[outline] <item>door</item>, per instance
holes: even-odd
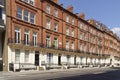
[[[61,55],[58,55],[58,65],[61,65]]]
[[[35,65],[38,66],[39,66],[39,52],[37,51],[35,51]]]
[[[76,65],[76,55],[74,58],[74,65]]]

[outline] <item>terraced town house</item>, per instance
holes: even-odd
[[[41,69],[64,68],[83,67],[90,66],[92,67],[106,65],[116,65],[120,64],[120,39],[111,31],[103,24],[93,19],[85,20],[85,15],[84,13],[80,14],[76,13],[75,15],[73,12],[73,6],[70,6],[65,9],[62,4],[58,5],[58,0],[6,0],[7,14],[7,19],[5,43],[6,47],[4,48],[3,55],[3,70],[9,71],[13,71],[21,69],[33,69],[37,66]]]

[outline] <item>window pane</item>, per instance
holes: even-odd
[[[49,64],[53,63],[53,54],[49,53],[47,55],[47,63]]]
[[[25,52],[25,62],[28,63],[29,63],[29,51],[27,49]]]
[[[50,29],[51,23],[49,19],[47,19],[46,22],[46,28],[49,29]]]
[[[49,15],[50,13],[50,6],[48,4],[46,7],[46,11]]]
[[[34,0],[30,0],[30,4],[33,5],[34,5]]]
[[[14,33],[15,37],[15,43],[20,43],[20,29],[18,28],[15,29],[15,35]]]
[[[37,33],[34,32],[33,35],[33,46],[37,46]]]
[[[27,21],[28,21],[28,11],[24,11],[24,20]]]
[[[22,0],[27,3],[28,3],[28,0]]]
[[[54,23],[54,31],[58,31],[58,23]]]
[[[17,8],[17,18],[22,19],[22,8]]]
[[[58,10],[56,8],[54,11],[54,16],[57,17],[58,17]]]
[[[50,36],[47,36],[46,39],[46,47],[50,47],[51,45]]]
[[[35,14],[33,13],[31,13],[30,16],[30,21],[31,23],[35,23],[35,20],[34,22],[35,18]]]
[[[21,50],[17,49],[15,51],[15,61],[16,63],[20,63],[20,51]]]
[[[25,45],[29,45],[29,31],[27,30],[25,30],[24,35],[24,41]]]

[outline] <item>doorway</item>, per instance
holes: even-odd
[[[74,58],[74,65],[76,65],[76,55]]]
[[[58,58],[58,65],[61,65],[61,55],[59,53]]]
[[[39,66],[39,51],[35,51],[35,65],[38,66]]]

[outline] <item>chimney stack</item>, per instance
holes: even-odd
[[[84,19],[85,19],[85,15],[86,14],[82,13],[80,15],[79,13],[79,18]]]
[[[73,6],[71,5],[67,7],[67,10],[71,12],[73,12]]]
[[[58,0],[53,0],[53,2],[56,2],[54,3],[58,4]]]

